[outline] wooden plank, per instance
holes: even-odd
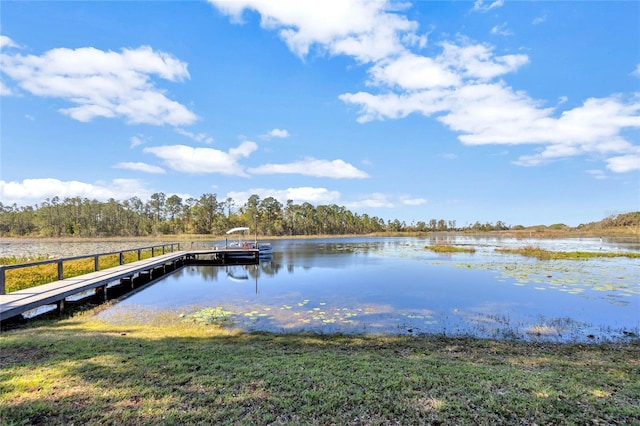
[[[55,303],[67,297],[77,293],[106,285],[111,282],[169,263],[185,258],[188,252],[184,251],[178,251],[118,266],[111,268],[57,281],[39,286],[14,292],[4,295],[0,295],[0,321],[19,315],[26,311],[45,305]]]

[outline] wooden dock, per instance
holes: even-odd
[[[221,266],[232,264],[257,264],[259,260],[259,251],[255,249],[242,250],[238,249],[214,249],[176,251],[102,270],[97,270],[93,272],[75,277],[62,279],[46,284],[0,295],[0,321],[4,321],[43,306],[55,304],[59,311],[64,309],[65,299],[83,292],[95,291],[95,295],[102,295],[106,301],[108,288],[127,285],[133,289],[138,282],[149,282],[185,265],[201,264]],[[29,263],[22,265],[10,265],[11,269],[18,267],[28,267]],[[4,269],[2,273],[4,279]]]

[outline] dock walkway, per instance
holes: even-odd
[[[104,292],[106,299],[106,290],[108,286],[120,285],[124,282],[130,282],[133,288],[134,281],[142,277],[148,282],[186,264],[202,264],[223,265],[231,261],[229,254],[247,254],[242,259],[242,263],[258,263],[258,250],[201,250],[177,251],[114,267],[60,280],[30,288],[0,295],[0,321],[6,320],[42,306],[56,304],[59,311],[64,309],[65,298],[87,291],[94,290],[98,293]]]

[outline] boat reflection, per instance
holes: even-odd
[[[263,275],[271,277],[275,276],[279,269],[275,263],[270,259],[268,260],[261,258],[259,265],[230,265],[223,267],[226,274],[226,278],[233,283],[238,283],[255,282],[255,294],[259,294],[258,280]]]

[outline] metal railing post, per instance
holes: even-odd
[[[94,271],[99,271],[99,256],[97,253],[94,257]]]
[[[58,266],[58,280],[63,280],[64,276],[63,269],[63,261],[62,259],[57,262]]]
[[[0,266],[0,295],[4,295],[6,294],[5,281],[5,270],[4,266]]]

